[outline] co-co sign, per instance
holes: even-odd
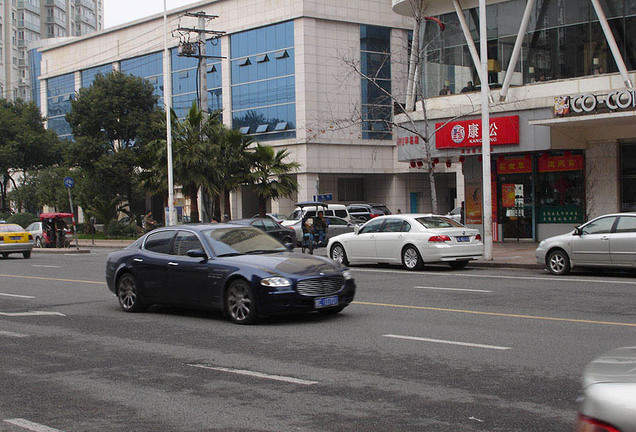
[[[589,113],[597,110],[599,105],[604,105],[611,110],[636,108],[636,91],[623,90],[621,91],[615,91],[608,94],[604,97],[587,94],[571,97],[570,104],[570,108],[573,112],[580,113],[585,112]]]

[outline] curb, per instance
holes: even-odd
[[[85,249],[63,248],[33,248],[32,251],[34,253],[40,253],[63,254],[85,254],[90,253],[90,249]]]

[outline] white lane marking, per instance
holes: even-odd
[[[382,336],[384,337],[408,340],[427,342],[446,344],[470,347],[490,349],[497,350],[510,350],[510,347],[505,347],[488,345],[471,343],[453,341],[433,339],[427,338],[423,338],[408,336],[396,335],[388,334]]]
[[[314,385],[319,383],[316,381],[311,381],[299,379],[296,378],[283,376],[266,374],[259,372],[244,370],[220,367],[216,367],[208,365],[198,364],[188,364],[188,366],[211,370],[247,376],[284,382],[302,385]]]
[[[11,332],[7,331],[0,331],[0,336],[4,336],[20,338],[27,337],[29,336],[25,334]]]
[[[33,299],[36,297],[32,296],[29,296],[13,294],[5,293],[0,293],[0,296],[15,297],[20,298]]]
[[[548,281],[570,282],[585,283],[623,284],[632,285],[636,285],[636,281],[612,280],[605,279],[601,280],[595,279],[579,279],[564,277],[533,277],[517,276],[491,275],[471,273],[465,274],[467,273],[449,272],[445,273],[439,272],[430,272],[426,271],[418,273],[414,272],[409,272],[405,270],[375,269],[357,268],[351,268],[349,269],[355,272],[370,272],[406,274],[425,276],[446,276],[459,277],[482,278],[514,279],[525,280]]]
[[[34,264],[31,266],[35,267],[44,268],[61,268],[61,266],[51,265],[42,265]]]
[[[436,290],[455,291],[475,292],[486,293],[490,293],[493,291],[489,290],[469,289],[452,288],[440,287],[420,286],[416,286],[413,288],[420,289]]]
[[[10,419],[4,420],[4,422],[36,432],[62,432],[62,431],[47,426],[32,422],[25,419],[18,418],[14,419]]]
[[[1,317],[2,316],[17,317],[34,316],[61,316],[65,317],[66,315],[63,314],[58,312],[36,311],[32,312],[18,312],[14,313],[4,312],[0,312]]]

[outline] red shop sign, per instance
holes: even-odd
[[[497,160],[497,174],[532,173],[532,160],[529,158],[525,158],[505,159]]]
[[[444,126],[444,123],[436,123],[436,149],[452,148],[481,147],[481,119],[474,119],[449,123]],[[519,144],[519,116],[505,116],[490,119],[490,135],[491,145],[504,145]]]
[[[584,159],[583,155],[574,155],[572,156],[568,156],[540,157],[538,160],[538,168],[539,172],[573,171],[582,170],[584,169]]]

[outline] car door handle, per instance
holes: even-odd
[[[176,262],[168,262],[168,265],[171,266],[177,266],[180,265]]]
[[[133,261],[136,262],[143,262],[143,259],[138,258],[134,258]]]
[[[601,241],[608,241],[609,239],[609,237],[607,236],[603,236],[601,239]]]

